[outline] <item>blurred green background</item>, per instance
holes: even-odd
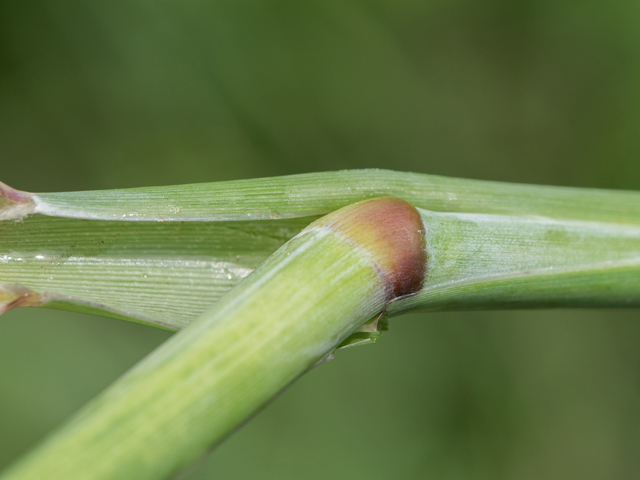
[[[640,189],[640,2],[519,0],[223,1],[114,0],[107,2],[56,0],[0,1],[0,179],[16,188],[39,192],[187,183],[349,168],[379,167],[455,176],[519,182],[630,189]],[[339,352],[337,359],[310,372],[192,470],[189,479],[541,479],[632,479],[640,472],[640,318],[637,311],[544,311],[424,314],[396,319],[378,344]],[[41,309],[16,309],[0,319],[0,468],[9,464],[170,335],[164,331],[120,321]]]

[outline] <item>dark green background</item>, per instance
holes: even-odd
[[[453,176],[521,182],[640,189],[640,1],[505,0],[237,1],[191,0],[31,1],[1,0],[0,5],[0,180],[29,191],[57,191],[187,183],[349,168],[380,167]],[[397,318],[378,344],[338,353],[336,360],[309,373],[196,467],[189,479],[569,479],[637,479],[640,466],[640,320],[638,311],[559,311],[427,314]],[[168,336],[167,332],[114,320],[39,309],[17,309],[0,318],[0,467],[9,464]]]

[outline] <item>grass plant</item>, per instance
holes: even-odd
[[[386,318],[416,310],[459,310],[556,307],[636,307],[640,305],[640,193],[507,184],[375,170],[337,172],[209,184],[88,192],[31,194],[3,186],[0,207],[0,306],[3,311],[20,306],[58,308],[105,315],[181,331],[70,420],[67,425],[0,477],[4,480],[34,478],[157,479],[173,475],[227,435],[287,385],[339,347],[375,341]]]

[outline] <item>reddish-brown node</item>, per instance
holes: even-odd
[[[425,246],[425,234],[424,225],[417,209],[404,200],[391,197],[381,197],[353,204],[331,213],[318,221],[316,225],[324,225],[341,234],[358,246],[366,249],[379,268],[389,295],[389,300],[419,291],[425,279],[427,256]]]

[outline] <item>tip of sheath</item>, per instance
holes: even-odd
[[[0,183],[0,220],[15,220],[20,219],[29,214],[34,213],[35,204],[31,194],[17,190],[1,182]]]
[[[0,315],[14,308],[22,306],[35,306],[41,303],[40,295],[33,291],[19,284],[6,284],[0,282]]]
[[[364,201],[342,208],[320,219],[318,223],[325,225],[340,233],[360,247],[366,249],[381,270],[389,295],[389,300],[419,291],[425,279],[427,258],[425,243],[425,228],[419,213],[410,203],[397,198],[383,197]]]

